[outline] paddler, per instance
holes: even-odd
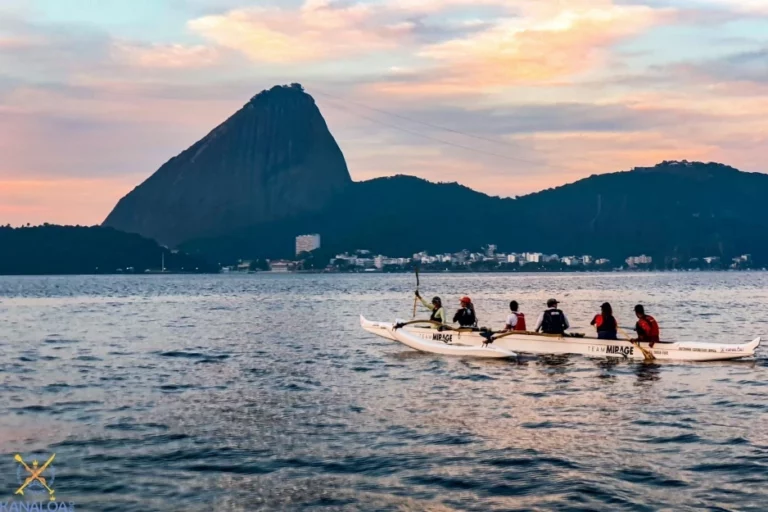
[[[421,296],[418,290],[415,293],[415,294],[422,304],[432,312],[429,320],[438,322],[444,325],[447,325],[447,319],[445,311],[442,305],[440,297],[435,296],[432,300],[431,304],[426,302]]]
[[[563,335],[566,329],[570,328],[570,325],[566,315],[562,310],[558,309],[558,301],[552,298],[547,301],[547,309],[539,315],[536,327],[536,332],[542,332],[546,334],[554,334]]]
[[[601,313],[595,316],[590,324],[596,327],[598,339],[602,339],[617,340],[617,322],[612,312],[612,306],[606,302],[601,305]]]
[[[526,331],[526,326],[525,315],[518,311],[519,307],[518,301],[512,300],[509,305],[511,313],[507,318],[505,326],[505,331]]]
[[[460,299],[460,307],[456,312],[453,318],[453,322],[457,322],[463,328],[468,328],[475,327],[477,323],[477,320],[473,305],[470,298],[465,296]]]
[[[660,332],[658,324],[652,316],[645,314],[644,306],[639,304],[635,306],[634,310],[638,320],[635,327],[638,337],[634,341],[641,341],[648,342],[650,347],[653,347],[655,343],[660,341]]]

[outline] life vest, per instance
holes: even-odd
[[[430,315],[430,320],[435,322],[444,323],[444,318],[442,318],[438,315],[443,308],[441,307],[439,308],[435,308],[432,312],[431,317]]]
[[[638,333],[640,341],[647,341],[651,343],[655,343],[660,341],[660,332],[659,327],[655,319],[649,315],[645,315],[638,320],[637,324],[640,329]]]
[[[608,317],[608,319],[601,314],[597,314],[594,319],[594,325],[598,331],[609,331],[613,332],[617,330],[615,318]]]
[[[544,333],[549,334],[564,334],[565,330],[567,326],[564,314],[560,309],[547,309],[543,315],[543,319],[541,328]]]
[[[459,323],[460,327],[473,327],[476,323],[476,317],[472,307],[467,307],[459,309],[454,316],[454,321]]]
[[[513,330],[518,331],[527,331],[525,317],[526,316],[522,313],[514,312],[513,313],[517,318],[517,322]]]

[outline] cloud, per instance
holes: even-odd
[[[605,62],[604,52],[613,44],[622,39],[640,33],[664,19],[665,11],[658,11],[645,6],[615,5],[611,1],[597,0],[588,2],[574,1],[566,4],[543,2],[530,7],[523,16],[501,19],[492,27],[475,35],[428,46],[420,50],[419,55],[435,63],[415,79],[407,81],[394,80],[378,85],[378,92],[409,94],[458,94],[501,89],[516,86],[538,84],[556,84],[598,67]]]
[[[257,8],[233,10],[225,14],[202,17],[189,22],[190,29],[221,46],[241,51],[254,61],[277,63],[292,63],[341,58],[386,49],[397,48],[401,38],[408,35],[413,27],[413,23],[406,21],[388,24],[380,24],[375,16],[377,9],[373,6],[361,3],[339,3],[326,0],[307,0],[299,10],[280,8]]]
[[[129,65],[147,68],[176,69],[204,68],[216,64],[219,60],[220,53],[214,48],[202,45],[186,46],[178,44],[150,44],[140,45],[123,42],[113,43],[113,57],[120,62],[124,62]]]

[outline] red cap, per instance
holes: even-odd
[[[465,296],[460,299],[461,304],[462,303],[466,303],[469,304],[471,303],[471,299],[469,297]]]

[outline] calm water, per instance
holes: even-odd
[[[0,487],[0,501],[10,500],[17,485],[15,454],[56,454],[54,487],[59,502],[74,502],[78,511],[413,510],[637,510],[766,510],[768,506],[768,353],[748,362],[655,365],[574,358],[525,359],[519,362],[465,360],[417,353],[359,330],[358,313],[380,320],[411,316],[413,276],[226,275],[222,276],[21,277],[0,278]],[[483,325],[501,325],[512,297],[534,318],[550,295],[560,298],[573,323],[583,331],[603,300],[611,301],[621,325],[632,325],[631,306],[641,301],[660,322],[664,338],[740,342],[768,333],[768,273],[688,274],[422,275],[423,294],[440,294],[451,307],[463,293],[474,298]]]

